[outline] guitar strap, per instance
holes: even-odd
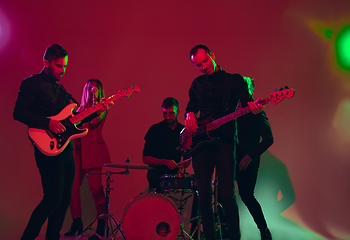
[[[59,87],[60,88],[64,91],[70,100],[75,103],[79,106],[81,105],[78,103],[78,101],[76,101],[72,95],[71,93],[70,95],[62,85],[57,83],[58,82],[55,82]]]

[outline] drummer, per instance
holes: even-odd
[[[154,170],[148,170],[147,177],[150,191],[161,193],[162,192],[161,185],[161,177],[166,174],[183,174],[185,169],[190,165],[190,161],[185,161],[184,164],[180,163],[181,157],[179,138],[180,132],[185,126],[178,122],[177,118],[179,111],[179,103],[174,97],[167,97],[162,103],[161,107],[164,120],[151,126],[144,137],[145,141],[143,152],[143,163],[148,165],[154,167]]]

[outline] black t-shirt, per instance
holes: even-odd
[[[181,161],[181,153],[180,148],[179,135],[184,126],[178,122],[176,128],[173,130],[169,128],[166,121],[162,121],[158,123],[151,126],[144,137],[145,141],[143,152],[143,157],[150,156],[156,158],[173,160],[178,163]],[[158,188],[160,183],[160,177],[165,174],[175,174],[177,171],[177,169],[171,170],[165,166],[153,166],[156,170],[149,170],[147,176],[151,188]]]

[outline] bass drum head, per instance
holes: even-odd
[[[154,193],[144,193],[136,197],[130,201],[124,211],[124,214],[122,222],[122,226],[126,240],[175,240],[180,230],[180,217],[177,209],[173,202],[168,198],[160,194]]]

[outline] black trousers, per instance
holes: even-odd
[[[260,205],[254,195],[254,191],[257,179],[258,171],[258,167],[252,165],[251,163],[246,170],[240,171],[237,167],[236,174],[236,179],[239,191],[239,195],[240,195],[243,202],[247,207],[255,222],[257,226],[261,231],[268,227],[265,219]]]
[[[203,226],[203,230],[206,238],[206,240],[215,240],[215,230],[214,223],[215,225],[212,203],[212,179],[215,166],[218,178],[219,198],[225,212],[227,225],[229,232],[229,236],[230,240],[236,240],[240,239],[239,219],[237,202],[236,202],[234,185],[235,175],[235,149],[233,145],[225,142],[218,141],[214,143],[204,145],[192,156],[192,165],[194,170],[197,188],[198,190],[198,202]]]
[[[52,157],[42,154],[39,150],[35,148],[35,158],[41,177],[42,186],[44,195],[41,201],[34,210],[25,229],[21,240],[33,240],[38,236],[43,225],[48,218],[48,222],[45,240],[56,240],[60,239],[60,233],[65,217],[66,212],[69,206],[71,198],[71,192],[74,179],[75,168],[72,150],[68,149],[64,150],[61,154]]]

